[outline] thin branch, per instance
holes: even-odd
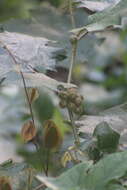
[[[43,166],[43,162],[41,158],[38,145],[36,141],[34,141],[33,144],[35,145],[37,153],[38,153],[38,158],[39,156],[40,163],[42,163],[42,166],[41,171],[42,173],[42,169],[47,177],[46,169],[44,165]]]
[[[33,190],[39,190],[41,188],[46,187],[44,186],[46,185],[42,184],[38,186]]]
[[[71,19],[72,27],[73,28],[77,27],[76,26],[74,16],[73,9],[72,0],[68,0],[69,2],[69,10]]]
[[[32,120],[32,121],[35,127],[34,115],[33,114],[32,108],[29,97],[27,90],[27,89],[24,77],[22,71],[20,71],[20,72],[22,79],[24,87],[25,92],[27,99],[27,100],[29,107],[30,112]],[[12,58],[15,64],[18,65],[18,64],[14,56],[7,46],[2,42],[0,40],[0,44],[1,42],[3,44],[3,48],[6,49],[9,54]]]
[[[23,83],[26,96],[29,107],[30,112],[32,120],[32,121],[35,127],[35,124],[33,112],[31,104],[28,93],[25,80],[23,74],[21,70],[20,72],[22,79]]]
[[[27,190],[31,190],[31,184],[32,180],[31,182],[32,178],[32,171],[30,170],[28,170],[28,178],[27,183],[28,181],[27,186]]]
[[[76,39],[71,39],[73,40],[72,43],[72,52],[70,64],[69,72],[68,76],[67,83],[71,83],[72,73],[73,67],[75,63],[76,56],[77,48],[77,39],[75,38]]]
[[[30,101],[29,96],[26,85],[25,79],[24,78],[23,73],[20,69],[20,74],[22,78],[24,88],[27,100],[29,107],[30,112],[33,124],[35,127],[35,122],[33,113],[32,106]],[[15,64],[18,65],[18,64],[13,54],[12,53],[4,43],[0,41],[0,43],[4,44],[3,45],[3,49],[4,47],[12,58]],[[42,165],[45,175],[47,176],[47,173],[48,169],[44,169],[46,168]],[[37,152],[39,152],[39,150],[38,146],[34,141],[34,144],[36,147]],[[41,159],[39,155],[40,161]]]
[[[68,113],[70,118],[72,128],[75,141],[75,143],[74,141],[76,149],[78,149],[78,148],[80,144],[79,136],[78,136],[75,124],[72,111],[68,109]],[[78,158],[77,151],[75,151],[75,157],[78,161]]]
[[[50,152],[49,148],[48,150],[47,148],[46,155],[46,175],[48,178],[49,165]]]
[[[78,147],[80,143],[79,136],[78,136],[75,124],[73,116],[73,112],[72,114],[71,110],[68,109],[68,113],[70,118],[72,128],[75,141],[76,148],[77,147]]]

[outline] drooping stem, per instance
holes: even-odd
[[[71,58],[69,72],[67,82],[68,83],[72,82],[71,81],[72,73],[73,67],[75,63],[76,56],[77,48],[77,39],[75,38],[73,38],[72,41],[71,45],[72,43],[72,49]]]
[[[75,28],[76,26],[74,17],[73,10],[72,0],[68,0],[69,2],[69,9],[70,15],[72,26],[72,28]]]
[[[20,72],[22,79],[25,92],[27,100],[29,107],[30,112],[32,120],[32,121],[35,127],[34,115],[33,114],[32,106],[30,101],[29,96],[27,89],[26,84],[22,71],[20,71]]]
[[[23,73],[20,69],[20,74],[22,79],[25,92],[25,93],[27,100],[30,112],[33,124],[35,126],[34,114],[33,113],[32,106],[30,101],[29,96],[26,85],[25,79],[23,75]],[[3,44],[3,48],[5,48],[6,49],[8,53],[11,57],[16,65],[18,65],[18,64],[14,56],[11,51],[10,51],[6,45],[4,45],[0,40],[0,44],[1,42]],[[36,149],[36,150],[39,154],[39,148],[38,145],[34,140],[33,144],[35,145]],[[46,173],[45,166],[44,168],[42,164],[42,167],[44,171],[45,175]],[[42,163],[42,161],[40,155],[39,156],[39,158]]]
[[[29,97],[27,90],[27,89],[24,77],[22,71],[20,71],[20,72],[22,79],[24,88],[28,103],[31,116],[32,120],[32,121],[35,127],[34,115],[33,114],[32,108]],[[18,65],[17,61],[12,53],[9,49],[4,43],[0,41],[0,43],[4,44],[3,45],[3,48],[7,50],[8,54],[10,55],[13,60],[15,64],[15,65],[19,66]]]

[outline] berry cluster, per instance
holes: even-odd
[[[59,104],[61,108],[66,108],[68,109],[74,113],[78,115],[82,114],[83,110],[83,96],[82,96],[78,93],[76,88],[71,88],[67,89],[64,89],[60,90],[58,94],[60,99],[60,100]]]

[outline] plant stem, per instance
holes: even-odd
[[[27,190],[31,190],[31,186],[32,178],[32,172],[29,168],[28,170],[28,179]]]
[[[31,103],[29,97],[29,95],[27,89],[25,80],[23,74],[23,73],[20,69],[20,74],[22,79],[25,92],[25,93],[27,100],[30,112],[32,120],[34,126],[35,128],[35,123],[34,116]],[[0,43],[4,44],[3,45],[3,49],[4,47],[6,49],[8,53],[11,57],[16,65],[18,65],[18,64],[13,54],[12,53],[4,43],[0,41]],[[39,152],[39,150],[38,146],[36,142],[34,142],[34,144],[36,148],[37,152]],[[46,174],[45,167],[44,168],[42,164],[42,166],[45,174]],[[39,156],[39,157],[41,161],[40,154]]]
[[[48,178],[49,165],[50,152],[49,148],[48,150],[47,148],[46,155],[46,175]]]
[[[74,41],[70,44],[72,44],[72,51],[70,65],[68,77],[67,82],[68,83],[72,82],[71,81],[72,73],[73,67],[75,63],[76,56],[77,48],[77,39],[75,38],[76,39],[71,39]]]
[[[71,123],[74,137],[75,141],[75,146],[78,147],[80,143],[79,136],[78,136],[75,124],[72,111],[68,109],[68,111]]]
[[[38,158],[39,156],[40,163],[42,163],[41,173],[43,170],[44,172],[47,177],[46,169],[43,164],[42,162],[43,162],[40,156],[39,148],[37,143],[36,142],[35,140],[33,143],[35,145],[37,153],[38,153]]]
[[[73,11],[72,0],[69,0],[69,10],[71,19],[72,27],[73,28],[75,28],[76,24],[75,23]]]
[[[41,188],[46,187],[44,186],[46,185],[42,184],[38,186],[33,190],[39,190]]]
[[[28,93],[25,80],[23,74],[21,70],[20,72],[22,79],[25,92],[27,100],[29,107],[30,112],[32,120],[32,121],[35,127],[35,124],[33,112],[31,104]]]
[[[68,83],[72,82],[71,81],[72,72],[74,63],[75,63],[76,54],[77,48],[77,39],[73,39],[72,38],[73,42],[71,42],[72,48],[72,52],[70,64],[69,72],[67,82]],[[68,0],[69,6],[70,17],[71,17],[72,28],[75,28],[76,26],[73,13],[73,9],[72,0]]]
[[[34,126],[35,126],[35,123],[33,113],[31,104],[29,99],[29,95],[28,94],[26,85],[24,77],[22,71],[20,71],[20,72],[22,79],[24,88],[28,103],[30,112]],[[0,44],[1,42],[3,44],[3,48],[6,49],[9,54],[13,60],[16,65],[18,65],[18,64],[13,54],[12,53],[4,43],[0,41]]]

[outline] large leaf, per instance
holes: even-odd
[[[121,136],[120,138],[120,142],[127,142],[127,124],[126,126],[127,120],[127,104],[125,101],[125,103],[118,106],[116,106],[105,111],[100,113],[100,115],[89,116],[85,116],[85,114],[79,121],[75,122],[80,126],[80,131],[83,132],[93,134],[95,128],[99,123],[103,122],[107,122],[114,130],[119,132]]]
[[[63,85],[65,88],[76,87],[74,84],[70,84],[62,82],[60,82],[56,80],[49,77],[42,73],[38,73],[36,72],[34,73],[23,73],[24,79],[25,77],[26,86],[29,87],[45,87],[55,91],[59,90],[58,89],[57,87],[60,85]],[[7,85],[14,84],[18,86],[23,87],[23,84],[22,79],[20,73],[9,72],[4,81],[4,78],[3,81],[1,85]]]
[[[88,24],[85,26],[81,28],[79,28],[72,30],[72,34],[73,32],[78,38],[79,39],[88,33],[93,32],[103,31],[107,29],[109,29],[122,28],[124,24],[126,15],[127,15],[127,0],[121,0],[116,6],[112,6],[101,12],[88,17]]]
[[[79,164],[66,172],[59,177],[52,179],[54,178],[46,178],[39,176],[37,176],[38,179],[45,184],[51,189],[56,190],[107,190],[107,186],[109,190],[110,189],[113,189],[112,180],[116,181],[121,178],[126,174],[127,170],[127,151],[120,153],[115,153],[107,156],[96,164],[90,167],[89,162]]]
[[[91,0],[84,0],[86,1],[82,0],[74,0],[75,3],[77,3],[77,7],[80,8],[84,8],[85,10],[90,12],[91,13],[103,11],[105,9],[111,7],[109,6],[114,6],[121,0],[116,0],[110,1],[104,0],[94,1],[96,0],[89,1]]]
[[[21,85],[22,83],[20,72],[22,71],[25,79],[26,79],[26,85],[29,86],[45,86],[50,88],[54,90],[56,90],[58,85],[60,84],[71,87],[71,85],[63,83],[61,83],[41,73],[39,73],[33,72],[36,67],[40,65],[43,67],[43,70],[53,69],[55,65],[55,59],[56,55],[60,53],[60,49],[49,45],[47,44],[52,41],[49,40],[44,38],[34,37],[22,34],[16,33],[5,32],[0,34],[0,73],[2,81],[6,78],[7,80],[4,81],[4,84],[12,83],[16,84]]]
[[[38,67],[36,66],[42,65],[44,70],[51,69],[53,69],[55,65],[55,58],[54,54],[58,51],[61,50],[50,45],[49,46],[49,42],[53,42],[45,38],[34,37],[18,33],[2,32],[4,33],[0,33],[0,45],[1,49],[0,60],[1,64],[0,67],[0,74],[2,74],[4,73],[15,69],[14,61],[6,49],[6,46],[8,49],[14,57],[18,65],[20,65],[22,71],[30,71],[30,67],[33,68]],[[4,64],[1,63],[3,63],[4,61]],[[5,69],[6,67],[6,71]]]
[[[125,190],[127,189],[120,184],[112,184],[111,186],[110,184],[108,188],[107,186],[107,190]]]

